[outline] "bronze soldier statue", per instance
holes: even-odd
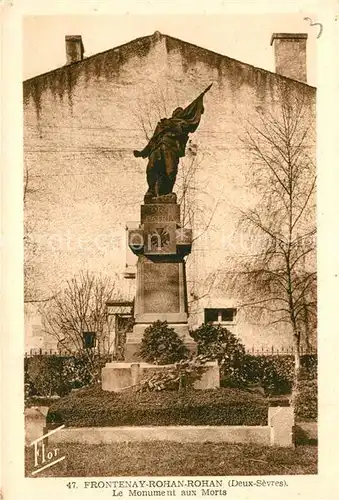
[[[176,108],[173,112],[171,118],[164,118],[159,121],[152,137],[144,149],[140,151],[134,150],[134,157],[148,158],[148,163],[146,172],[148,188],[145,198],[151,198],[166,195],[172,192],[175,183],[179,161],[179,158],[185,156],[185,150],[188,139],[188,135],[196,130],[200,122],[201,116],[204,112],[203,102],[203,98],[206,92],[211,88],[211,84],[189,105],[184,109],[180,107]]]

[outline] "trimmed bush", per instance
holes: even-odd
[[[239,387],[246,387],[255,384],[260,385],[264,390],[267,395],[282,395],[291,393],[294,377],[294,359],[292,355],[285,355],[259,356],[246,354],[242,359],[242,363],[238,371],[237,381],[239,382]],[[313,355],[307,355],[301,357],[301,380],[315,380],[317,377],[317,356]],[[223,380],[222,378],[221,385],[229,385],[229,379]]]
[[[164,364],[170,364],[178,362],[183,359],[188,358],[189,352],[183,342],[173,328],[169,327],[167,321],[157,321],[145,329],[138,355],[145,361],[161,365]]]
[[[48,397],[54,394],[64,395],[69,392],[67,381],[63,376],[63,359],[57,356],[45,356],[42,355],[31,358],[27,367],[27,376],[29,381],[25,382],[29,385],[29,392],[30,394],[34,393],[32,386],[35,388],[37,394]]]
[[[83,355],[67,356],[49,355],[43,354],[30,357],[24,358],[25,390],[25,401],[28,403],[33,396],[48,397],[53,395],[62,396],[66,395],[73,389],[85,387],[94,382],[98,382],[101,377],[101,369],[110,358],[110,356],[94,356],[90,363],[87,356]]]
[[[136,393],[113,393],[96,388],[77,391],[53,404],[49,409],[47,417],[47,423],[57,425],[64,424],[70,427],[97,427],[133,425],[137,426],[148,425],[160,426],[165,425],[267,425],[268,402],[265,398],[237,389],[228,388],[216,390],[197,391],[193,390],[181,392],[168,391]]]
[[[98,383],[101,379],[101,370],[106,365],[104,364],[112,359],[110,355],[103,356],[93,355],[90,357],[84,353],[80,353],[76,356],[64,358],[63,367],[63,376],[68,381],[70,389],[82,388],[92,384]]]
[[[294,357],[290,355],[279,355],[265,356],[245,354],[245,349],[236,336],[220,325],[204,324],[190,334],[198,344],[198,353],[211,360],[218,360],[220,367],[221,387],[233,387],[244,388],[255,385],[260,386],[266,395],[282,395],[291,393],[294,377]],[[317,378],[317,355],[303,355],[301,359],[301,380],[313,380]]]
[[[304,380],[299,383],[299,386],[295,401],[296,417],[298,421],[316,421],[318,414],[318,401],[317,380]]]
[[[266,394],[274,395],[289,394],[292,388],[294,368],[294,361],[292,356],[257,356],[245,355],[242,368],[243,376],[247,384],[260,384],[264,389]]]
[[[58,399],[59,399],[59,396],[45,397],[37,396],[33,396],[29,398],[28,398],[25,403],[25,408],[28,408],[34,406],[43,406],[48,407],[52,404]]]
[[[245,384],[246,378],[242,368],[245,354],[245,348],[234,334],[220,325],[215,325],[208,323],[202,325],[190,334],[197,343],[198,354],[209,360],[217,360],[221,370],[221,376],[224,386],[240,386]]]
[[[301,378],[304,380],[316,380],[317,378],[318,362],[317,355],[303,355],[301,358]]]

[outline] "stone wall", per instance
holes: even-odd
[[[29,176],[29,194],[26,205],[26,224],[38,246],[28,286],[33,286],[35,295],[44,297],[62,286],[63,281],[81,270],[88,269],[116,276],[122,289],[131,295],[131,281],[121,277],[127,263],[134,263],[126,244],[126,224],[138,222],[140,205],[146,190],[145,161],[133,157],[132,151],[143,147],[149,134],[159,118],[169,114],[178,105],[187,105],[212,81],[214,86],[205,97],[205,110],[198,131],[191,136],[191,143],[178,176],[178,191],[182,182],[182,171],[196,165],[187,202],[194,210],[189,215],[196,238],[188,264],[189,299],[195,294],[200,297],[209,289],[209,295],[192,307],[192,323],[202,323],[203,307],[232,307],[235,301],[223,291],[223,286],[211,287],[210,276],[225,264],[226,257],[239,247],[239,237],[234,235],[238,219],[238,207],[250,206],[254,201],[253,194],[246,186],[251,160],[241,141],[245,120],[260,110],[270,110],[282,77],[161,34],[154,34],[24,82],[25,163]],[[240,336],[249,345],[271,345],[279,334],[278,346],[291,343],[287,332],[254,328],[240,318],[237,328]],[[315,89],[289,79],[291,92],[305,90],[314,101]],[[314,109],[309,109],[313,119]]]

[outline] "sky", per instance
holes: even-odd
[[[150,35],[157,31],[189,42],[264,69],[271,71],[275,71],[274,53],[269,41],[273,32],[296,33],[308,33],[307,52],[308,84],[316,86],[316,46],[317,28],[310,27],[310,22],[303,19],[309,15],[303,13],[299,14],[241,15],[189,15],[138,15],[128,14],[112,16],[97,15],[65,16],[25,16],[23,24],[23,80],[64,65],[66,61],[65,50],[65,35],[82,35],[86,57],[120,45],[139,37]]]

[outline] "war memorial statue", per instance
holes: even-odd
[[[189,134],[195,132],[199,125],[201,116],[204,112],[203,98],[207,91],[212,87],[211,83],[195,100],[184,109],[179,107],[174,110],[170,118],[164,118],[159,121],[152,137],[144,149],[140,151],[134,150],[134,157],[148,158],[148,163],[146,173],[148,186],[148,190],[145,196],[145,200],[165,195],[172,193],[176,178],[178,167],[180,157],[184,157]]]
[[[147,374],[164,369],[164,366],[145,363],[140,356],[140,347],[145,330],[150,325],[157,321],[166,321],[169,327],[174,329],[192,355],[196,354],[197,346],[189,332],[188,315],[187,284],[185,266],[185,259],[191,251],[192,243],[192,229],[182,226],[181,222],[180,207],[172,190],[175,183],[179,161],[185,154],[185,150],[189,135],[197,129],[204,111],[203,98],[212,85],[209,85],[195,100],[184,109],[180,108],[175,109],[170,118],[161,119],[157,125],[152,138],[143,150],[133,152],[136,157],[148,158],[147,173],[148,189],[143,203],[140,207],[140,222],[139,227],[128,230],[128,244],[131,250],[138,258],[136,269],[136,291],[133,314],[134,323],[132,331],[127,333],[124,349],[124,362],[107,363],[102,372],[102,384],[103,390],[119,392],[127,387],[136,386]],[[201,389],[213,389],[220,386],[219,368],[217,361],[206,363],[206,370],[201,380],[196,382],[195,387]]]

